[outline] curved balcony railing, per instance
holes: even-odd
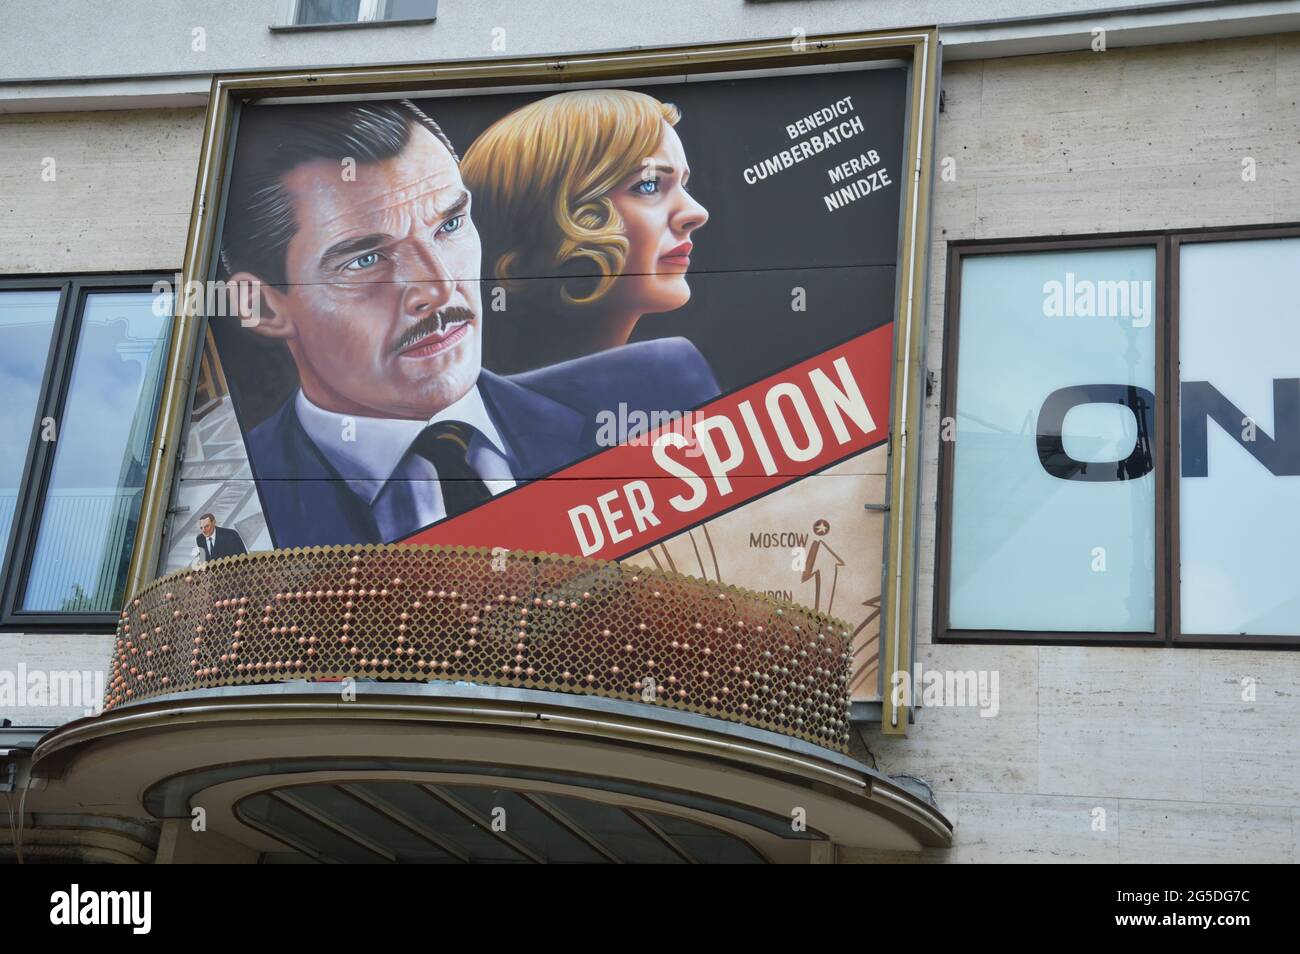
[[[293,680],[449,681],[601,696],[674,708],[773,731],[845,752],[849,728],[849,631],[836,619],[744,590],[627,565],[555,555],[445,547],[372,545],[267,551],[229,558],[160,578],[142,591],[121,613],[104,709],[192,689]]]

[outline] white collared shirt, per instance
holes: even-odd
[[[436,469],[432,463],[409,449],[426,427],[444,420],[461,421],[474,429],[466,459],[494,496],[516,485],[508,463],[505,445],[490,417],[477,384],[461,398],[426,421],[345,415],[323,409],[311,402],[300,389],[294,407],[304,429],[349,486],[371,508],[385,541],[395,540],[447,516]]]

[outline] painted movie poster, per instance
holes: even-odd
[[[905,70],[879,68],[637,86],[244,107],[223,206],[219,279],[257,289],[240,298],[239,315],[210,318],[193,404],[166,569],[256,550],[364,542],[444,543],[620,559],[747,587],[839,616],[858,628],[853,687],[857,697],[876,695],[874,648],[882,553],[884,485],[906,102]]]

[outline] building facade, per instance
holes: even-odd
[[[655,20],[496,3],[322,4],[242,1],[173,10],[126,2],[50,54],[49,21],[85,19],[82,4],[14,10],[0,48],[0,296],[12,386],[9,416],[0,783],[18,820],[4,851],[15,860],[192,861],[1294,861],[1300,848],[1300,602],[1287,558],[1300,478],[1300,369],[1283,283],[1300,257],[1299,6],[1289,3],[1068,4],[715,2],[671,5]],[[371,509],[374,530],[358,530],[327,494],[359,494],[370,472],[309,472],[266,435],[277,410],[347,377],[355,352],[312,360],[303,324],[261,349],[295,304],[266,293],[218,314],[204,294],[247,273],[278,289],[345,288],[351,280],[261,276],[266,257],[237,197],[259,167],[344,122],[385,122],[405,99],[438,122],[473,193],[483,272],[387,279],[394,289],[428,284],[431,316],[458,283],[478,288],[486,373],[568,400],[590,380],[617,380],[583,409],[616,436],[533,464],[490,377],[478,381],[509,465],[500,490],[460,510],[449,458],[433,456],[436,503]],[[693,166],[667,230],[698,245],[687,302],[658,300],[601,371],[541,373],[598,348],[563,349],[560,316],[509,352],[490,338],[511,319],[509,299],[567,279],[543,265],[507,275],[490,164],[489,134],[533,105],[591,90],[622,90],[679,107],[680,152],[651,166]],[[678,411],[712,450],[663,472],[636,409]],[[302,158],[339,167],[349,202],[408,147],[406,140]],[[375,459],[365,413],[334,409],[343,436],[362,419],[355,462]],[[701,510],[670,518],[666,478]]]

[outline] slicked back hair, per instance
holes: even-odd
[[[298,166],[324,159],[341,165],[346,157],[358,164],[388,160],[400,154],[410,141],[412,126],[423,126],[445,146],[458,164],[459,156],[439,125],[409,100],[380,103],[247,107],[240,118],[238,145],[228,191],[220,257],[226,277],[245,270],[274,285],[287,285],[286,250],[298,226],[291,196],[283,184],[284,177]]]

